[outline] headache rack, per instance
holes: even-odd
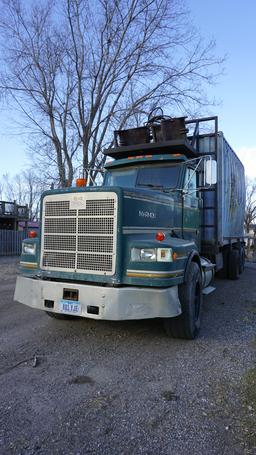
[[[213,155],[217,154],[218,128],[218,117],[215,116],[211,117],[199,118],[186,120],[186,117],[173,118],[162,115],[149,118],[145,125],[141,127],[114,131],[114,147],[104,150],[103,154],[116,159],[120,159],[138,155],[138,154],[143,156],[147,155],[168,154],[182,154],[190,158],[201,156],[198,150],[199,138],[206,134],[215,136],[215,148]],[[211,127],[211,133],[204,128],[205,124]]]

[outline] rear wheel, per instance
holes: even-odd
[[[223,266],[216,274],[216,275],[218,278],[227,279],[228,277],[228,258],[229,252],[227,248],[223,248],[222,253],[223,262]]]
[[[228,260],[228,278],[233,280],[237,280],[239,277],[240,264],[239,251],[237,250],[231,250],[229,251]]]
[[[189,267],[187,281],[178,287],[178,292],[183,314],[177,317],[164,319],[163,322],[167,335],[175,338],[194,339],[199,332],[201,319],[202,299],[202,282],[201,273],[198,264],[192,262]]]
[[[244,270],[245,264],[245,250],[244,246],[242,246],[240,251],[239,266],[239,274],[242,274]]]

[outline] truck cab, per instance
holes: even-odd
[[[103,186],[119,186],[123,188],[127,191],[134,194],[145,194],[145,199],[149,193],[154,198],[162,196],[166,196],[170,206],[168,213],[165,207],[161,211],[159,207],[157,211],[152,212],[152,207],[149,202],[146,208],[141,207],[138,212],[138,216],[143,219],[143,227],[149,221],[157,217],[159,227],[164,226],[169,228],[173,231],[173,236],[194,240],[197,247],[200,251],[200,193],[198,189],[199,185],[199,172],[196,168],[196,164],[195,160],[189,160],[185,155],[179,154],[150,156],[145,157],[135,156],[127,159],[123,159],[110,163],[105,166],[106,171],[103,182]],[[132,217],[136,216],[131,207],[127,206],[126,211],[131,213]],[[135,226],[139,222],[134,220]]]

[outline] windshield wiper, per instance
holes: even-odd
[[[178,190],[176,188],[166,187],[162,189],[164,190],[162,191],[167,192],[173,192]]]

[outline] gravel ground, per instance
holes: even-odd
[[[199,338],[194,341],[173,340],[166,337],[158,320],[146,321],[114,322],[86,320],[59,321],[51,319],[44,313],[13,302],[17,259],[0,257],[0,454],[38,454],[99,454],[114,455],[118,454],[209,455],[256,454],[256,371],[255,366],[256,336],[256,265],[248,264],[242,277],[237,281],[216,280],[217,291],[204,298],[203,327]],[[33,357],[37,356],[36,367]]]

